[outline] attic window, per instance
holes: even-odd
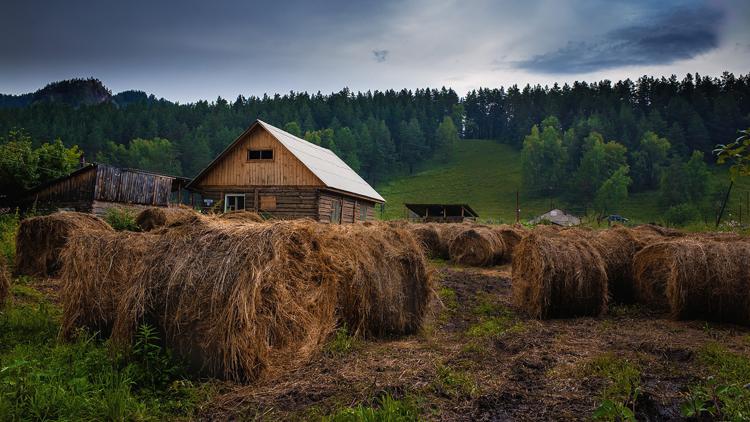
[[[248,152],[247,159],[248,161],[269,160],[273,160],[273,149],[256,150],[250,149]]]

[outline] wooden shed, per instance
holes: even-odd
[[[163,175],[141,170],[115,167],[102,164],[88,164],[68,175],[36,187],[25,193],[18,205],[24,208],[35,207],[40,210],[71,210],[102,215],[111,207],[143,208],[157,206],[169,206],[173,191],[179,193],[180,189],[185,187],[190,179],[180,177]]]
[[[433,222],[461,222],[465,220],[477,220],[478,214],[467,204],[420,204],[408,203],[404,204],[407,211],[407,219],[412,221]]]
[[[217,208],[222,211],[251,210],[262,213],[265,217],[283,219],[308,218],[323,222],[348,223],[375,220],[375,205],[386,202],[376,191],[342,160],[331,151],[299,138],[260,120],[256,121],[188,184],[188,189],[201,195],[204,208]]]

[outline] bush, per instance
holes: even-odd
[[[112,228],[118,231],[140,231],[139,227],[136,223],[136,214],[131,210],[124,208],[108,208],[104,219]]]
[[[665,222],[675,226],[683,226],[696,221],[700,218],[700,212],[694,205],[686,203],[676,205],[669,208],[664,215]]]
[[[0,215],[0,259],[5,259],[8,264],[12,264],[15,259],[15,240],[20,218],[17,211],[13,213],[4,214]]]

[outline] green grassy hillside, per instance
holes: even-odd
[[[402,218],[405,214],[404,202],[435,203],[467,203],[478,212],[482,220],[499,220],[503,222],[514,222],[515,216],[516,190],[521,190],[521,171],[520,152],[512,147],[489,140],[462,140],[453,147],[447,160],[432,159],[427,161],[412,175],[401,176],[376,187],[387,202],[384,218],[389,219]],[[633,194],[619,212],[637,222],[660,221],[665,208],[658,203],[658,191]],[[566,207],[558,198],[527,198],[522,192],[520,196],[521,220],[526,220],[549,210],[551,206]],[[729,210],[735,215],[742,197],[743,223],[749,220],[745,203],[746,194],[750,189],[750,178],[746,177],[735,185]],[[715,176],[718,185],[725,189],[729,182],[723,172]]]

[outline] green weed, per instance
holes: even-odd
[[[113,207],[106,210],[104,219],[112,228],[118,231],[141,231],[135,221],[136,217],[135,212],[129,209]]]
[[[697,418],[708,416],[717,420],[746,420],[750,419],[750,368],[750,358],[731,352],[719,344],[711,343],[702,348],[698,355],[700,362],[707,366],[712,375],[701,382],[691,386],[681,409],[684,416]]]
[[[600,405],[592,415],[594,419],[612,421],[635,420],[635,404],[640,393],[641,372],[639,366],[635,363],[608,353],[596,357],[585,365],[584,372],[592,376],[606,379],[608,383],[600,395]]]
[[[432,384],[433,389],[436,393],[450,398],[471,397],[475,396],[478,391],[478,387],[475,381],[466,373],[450,367],[446,365],[438,365],[436,368],[436,378]]]
[[[331,415],[322,417],[322,422],[400,422],[417,421],[419,417],[419,411],[415,403],[408,398],[397,400],[389,395],[384,395],[376,401],[375,406],[366,406],[362,405],[342,409]]]
[[[336,330],[332,339],[324,346],[324,352],[326,355],[334,357],[339,356],[343,356],[349,353],[357,347],[357,341],[356,337],[350,334],[346,326],[344,325]]]

